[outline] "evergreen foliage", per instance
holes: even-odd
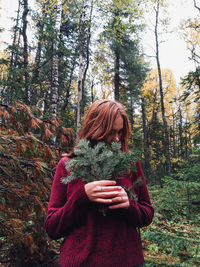
[[[121,151],[121,144],[114,141],[111,145],[111,149],[105,142],[99,142],[96,146],[91,146],[90,141],[82,139],[74,150],[75,156],[70,160],[66,162],[66,167],[70,172],[70,176],[63,179],[63,183],[67,184],[68,183],[73,180],[81,177],[83,181],[89,182],[103,180],[115,179],[120,178],[121,173],[128,171],[130,168],[131,172],[135,172],[135,167],[133,164],[136,160],[136,155],[133,153],[126,153]]]
[[[188,160],[182,160],[179,164],[179,168],[173,173],[171,177],[166,176],[163,180],[163,185],[162,196],[159,200],[159,204],[157,210],[160,214],[161,211],[166,216],[173,216],[178,219],[185,215],[187,219],[191,219],[197,222],[200,218],[198,214],[199,207],[200,203],[200,162],[200,152],[198,149],[194,149]]]
[[[147,266],[199,266],[200,257],[199,224],[200,189],[200,150],[195,148],[190,156],[187,160],[180,160],[173,172],[172,177],[163,177],[163,188],[161,188],[157,185],[154,185],[150,190],[151,197],[155,211],[155,216],[152,225],[147,229],[142,230],[142,238],[145,244],[145,250]],[[168,259],[168,261],[164,258],[165,254]]]

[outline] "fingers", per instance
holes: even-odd
[[[120,189],[113,191],[113,189],[110,190],[111,191],[104,192],[106,191],[100,192],[96,192],[95,194],[97,198],[103,198],[108,199],[113,198],[119,195],[119,193]],[[108,190],[110,189],[106,189]]]
[[[122,187],[122,189],[118,195],[119,196],[117,196],[113,198],[112,199],[112,205],[109,206],[110,209],[128,208],[130,205],[128,196],[125,190]]]
[[[116,181],[112,180],[102,180],[98,181],[91,182],[94,183],[95,185],[102,186],[107,186],[111,185],[111,186],[116,184]]]
[[[87,183],[85,186],[85,191],[89,199],[93,202],[97,202],[107,204],[111,204],[109,207],[110,209],[127,208],[130,206],[129,200],[126,191],[120,186],[116,186],[116,181],[108,180],[100,180],[102,181],[98,181]]]
[[[114,199],[112,199],[112,205],[109,206],[109,209],[115,209],[124,208],[128,208],[130,205],[128,198],[122,201],[123,200],[119,200],[116,198]],[[117,204],[114,204],[115,203]]]
[[[116,186],[115,187],[116,181],[104,180],[101,181],[97,181],[88,183],[85,185],[85,191],[89,199],[94,202],[107,203],[111,203],[111,202],[107,200],[110,199],[116,196],[117,196],[118,192],[121,188],[122,187]]]
[[[121,190],[121,186],[97,186],[96,188],[97,192],[101,192],[102,193],[106,192],[117,191]]]
[[[96,199],[92,201],[95,202],[106,204],[111,204],[112,202],[112,200],[111,199],[101,198],[94,198]]]
[[[129,207],[130,206],[129,202],[124,202],[126,203],[122,203],[114,205],[109,206],[109,209],[113,209],[112,210],[116,209],[120,209],[124,208],[124,209]]]

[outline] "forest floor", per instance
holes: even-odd
[[[145,260],[145,267],[169,266],[192,267],[200,267],[200,227],[198,222],[198,218],[189,220],[187,217],[189,216],[166,216],[166,213],[162,214],[159,210],[159,214],[158,212],[159,209],[157,205],[159,201],[158,200],[160,196],[157,189],[150,187],[149,189],[153,206],[155,210],[155,214],[153,222],[150,226],[146,227],[141,230]],[[159,189],[160,194],[162,194],[162,189]]]

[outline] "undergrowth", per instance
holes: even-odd
[[[153,222],[150,226],[142,229],[142,235],[145,258],[145,267],[162,266],[182,266],[187,267],[191,266],[196,267],[200,266],[200,229],[199,224],[200,216],[199,212],[200,192],[200,153],[197,149],[189,158],[190,159],[181,162],[178,169],[173,173],[171,177],[163,177],[163,189],[156,185],[149,187],[152,203],[155,209],[155,214]]]

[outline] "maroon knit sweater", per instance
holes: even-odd
[[[129,267],[136,266],[144,262],[140,237],[136,228],[149,225],[152,221],[154,212],[149,196],[143,173],[139,162],[136,163],[137,171],[134,175],[134,180],[141,176],[144,183],[135,190],[138,197],[138,201],[129,198],[130,208],[126,209],[109,210],[105,217],[99,211],[97,205],[89,200],[84,189],[85,182],[80,179],[70,182],[67,186],[61,183],[61,178],[65,177],[70,174],[65,170],[65,162],[67,159],[66,157],[61,159],[57,166],[52,188],[45,225],[46,232],[53,239],[57,239],[61,237],[66,237],[61,245],[59,264],[63,267]],[[117,185],[122,185],[130,188],[132,183],[128,177],[125,176],[117,180]]]

